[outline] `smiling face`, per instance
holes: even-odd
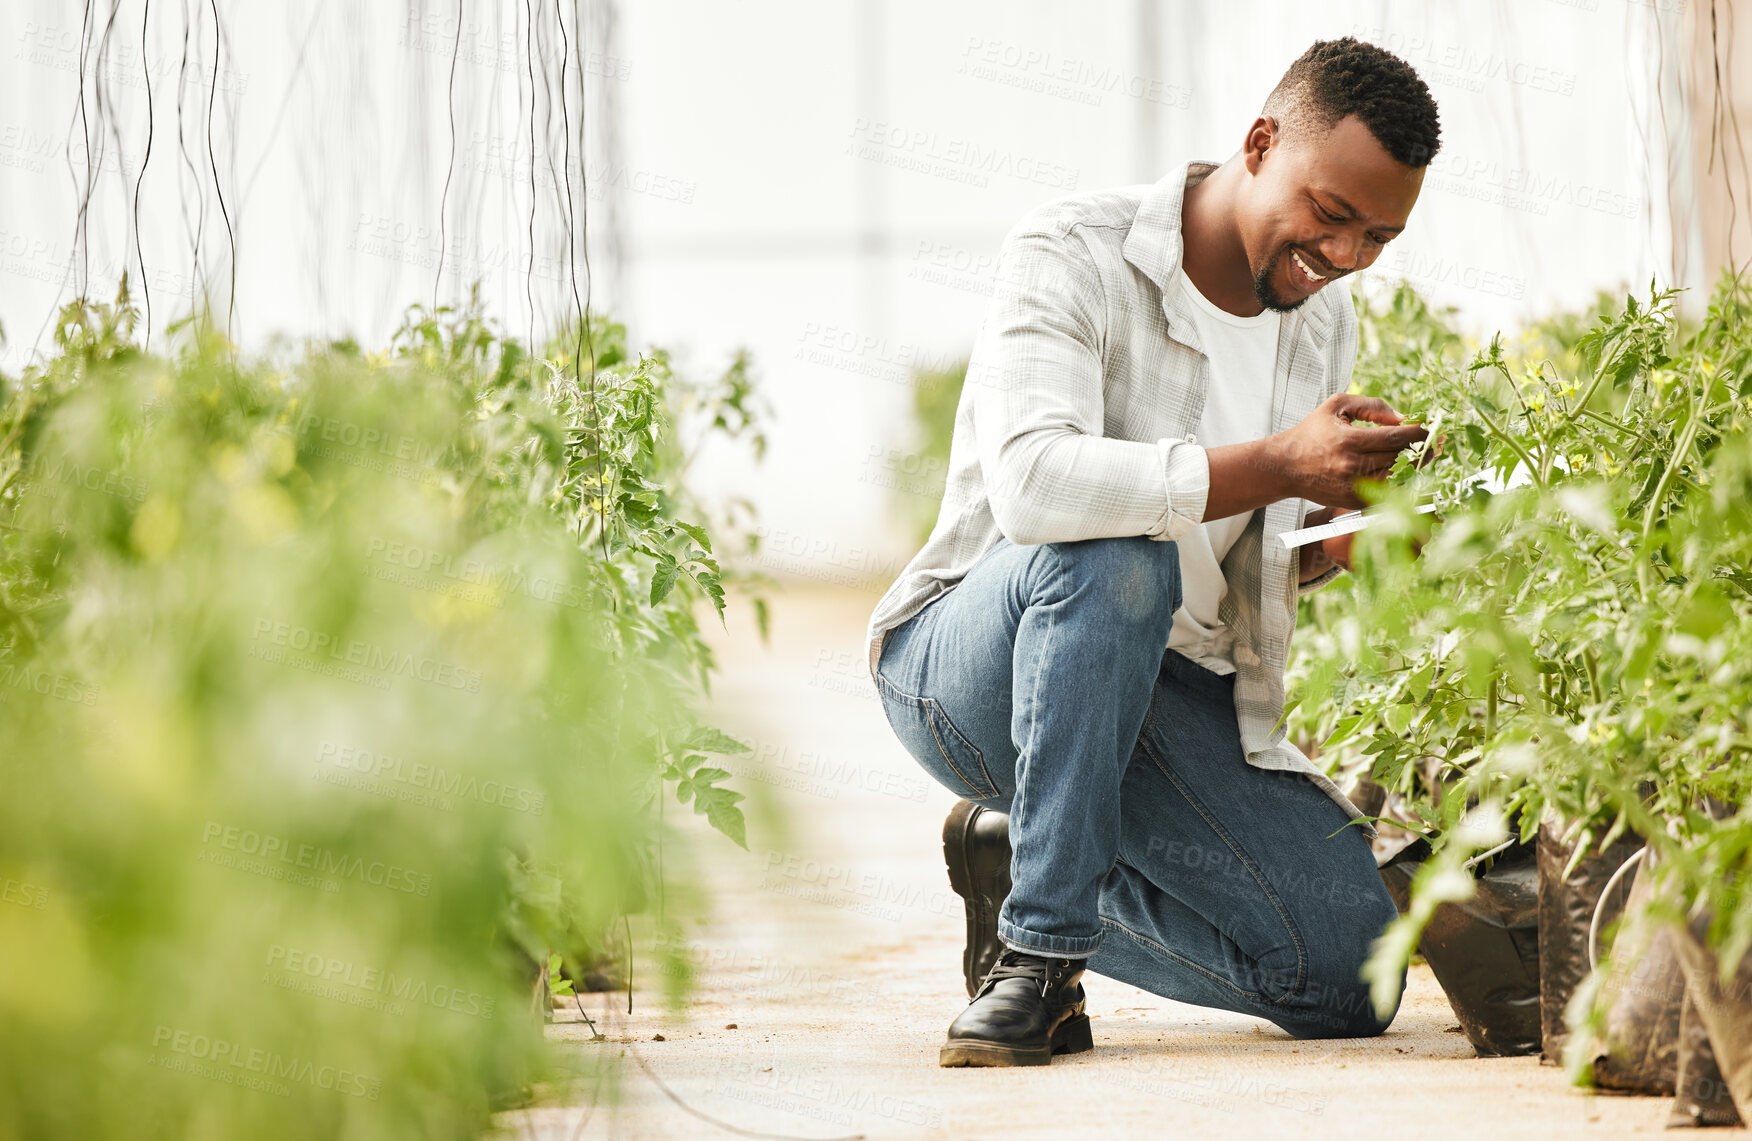
[[[1325,131],[1303,130],[1281,138],[1276,119],[1260,117],[1249,132],[1244,153],[1248,177],[1237,198],[1237,221],[1259,302],[1270,309],[1292,310],[1330,281],[1372,265],[1388,241],[1402,232],[1421,189],[1424,170],[1395,160],[1355,115],[1343,117]]]

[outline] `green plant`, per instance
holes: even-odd
[[[1367,309],[1358,387],[1424,414],[1443,441],[1439,458],[1421,470],[1402,459],[1382,500],[1383,522],[1358,534],[1356,573],[1309,609],[1312,628],[1298,634],[1293,722],[1336,770],[1361,772],[1402,798],[1437,849],[1414,885],[1414,912],[1390,929],[1371,968],[1378,1004],[1390,1004],[1398,973],[1434,903],[1472,892],[1463,864],[1515,832],[1528,839],[1549,815],[1582,850],[1633,829],[1657,852],[1680,907],[1710,910],[1725,972],[1752,946],[1752,911],[1741,899],[1752,864],[1752,819],[1739,811],[1719,821],[1702,810],[1705,798],[1742,806],[1750,779],[1745,711],[1752,703],[1752,447],[1747,432],[1752,393],[1752,301],[1743,282],[1725,279],[1696,328],[1680,329],[1666,292],[1627,301],[1579,334],[1551,325],[1528,340],[1557,357],[1521,354],[1497,339],[1462,366],[1456,340],[1406,291],[1383,310]],[[1487,471],[1512,486],[1493,495],[1466,476]],[[1418,515],[1417,502],[1433,497],[1436,515]]]
[[[968,363],[965,359],[937,369],[919,370],[912,377],[913,422],[916,450],[908,459],[918,474],[902,471],[891,498],[896,512],[918,543],[923,543],[936,523],[946,476],[954,426]]]
[[[665,366],[625,358],[617,326],[593,324],[600,372],[579,384],[561,353],[532,360],[472,309],[413,314],[389,353],[315,345],[286,365],[246,360],[192,322],[178,327],[172,356],[147,355],[128,342],[135,318],[125,295],[113,307],[76,302],[57,321],[53,356],[0,385],[0,756],[9,792],[0,811],[0,1137],[468,1137],[480,1134],[494,1105],[549,1068],[530,989],[549,953],[641,910],[659,889],[665,785],[741,843],[737,798],[706,758],[741,746],[699,723],[693,709],[711,667],[692,609],[724,598],[708,532],[685,517],[665,434]]]

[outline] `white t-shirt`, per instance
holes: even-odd
[[[1209,386],[1195,442],[1207,448],[1247,442],[1270,435],[1271,409],[1281,314],[1269,308],[1254,317],[1240,317],[1222,310],[1205,298],[1182,270],[1177,276],[1195,321],[1209,365]],[[1184,601],[1174,616],[1168,647],[1218,674],[1233,674],[1233,633],[1218,620],[1218,607],[1228,589],[1219,564],[1251,520],[1251,512],[1204,523],[1177,541]]]

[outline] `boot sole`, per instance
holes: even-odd
[[[998,1042],[973,1039],[958,1040],[947,1043],[940,1050],[939,1067],[979,1067],[1046,1066],[1054,1055],[1081,1053],[1093,1049],[1090,1021],[1086,1015],[1077,1015],[1064,1021],[1054,1032],[1050,1043],[1035,1047],[1020,1047]]]
[[[961,799],[955,806],[945,822],[942,836],[944,857],[952,890],[963,899],[967,927],[962,967],[966,992],[971,1000],[981,980],[975,976],[972,959],[975,948],[997,943],[997,901],[991,898],[990,885],[976,883],[969,863],[966,838],[974,820],[984,809],[975,803]]]

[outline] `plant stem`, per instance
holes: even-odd
[[[1603,360],[1595,370],[1588,386],[1581,395],[1580,399],[1571,409],[1565,418],[1566,422],[1572,421],[1586,409],[1607,372],[1607,362]]]
[[[1677,470],[1690,451],[1701,422],[1705,393],[1700,389],[1692,391],[1687,422],[1650,499],[1646,507],[1642,531],[1642,550],[1638,565],[1638,581],[1643,600],[1647,602],[1649,593],[1648,545],[1654,526],[1657,512]]]
[[[1474,406],[1478,413],[1491,433],[1504,443],[1526,466],[1531,476],[1542,489],[1547,486],[1547,480],[1543,471],[1521,444],[1497,425],[1488,414]]]

